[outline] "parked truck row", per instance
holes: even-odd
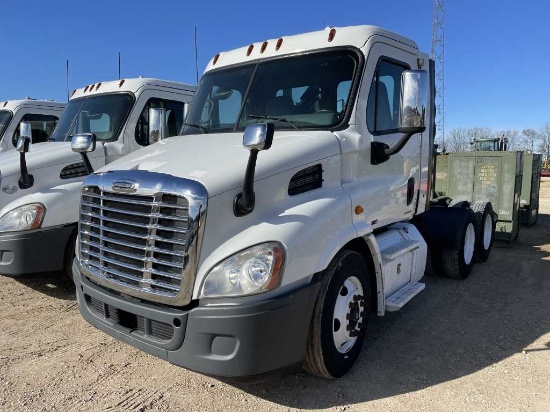
[[[359,356],[370,316],[399,310],[426,287],[421,281],[426,271],[460,279],[468,278],[476,262],[488,260],[498,219],[489,198],[467,199],[436,192],[435,185],[441,174],[434,149],[435,123],[435,63],[411,40],[373,25],[335,28],[263,41],[213,56],[197,87],[148,79],[135,79],[94,84],[75,91],[49,142],[32,145],[29,128],[17,140],[18,151],[1,155],[1,180],[0,242],[4,274],[66,269],[74,280],[80,312],[89,323],[113,337],[174,364],[208,375],[238,379],[258,380],[303,368],[328,380],[344,375]]]

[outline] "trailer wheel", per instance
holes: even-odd
[[[493,242],[496,225],[496,221],[491,203],[478,201],[473,203],[471,207],[474,212],[476,220],[476,239],[475,258],[476,262],[485,262],[489,257]]]
[[[365,335],[370,305],[370,292],[367,266],[360,254],[349,250],[342,250],[335,257],[326,270],[324,279],[315,305],[308,338],[304,367],[307,372],[328,379],[340,378],[352,367],[360,352]]]
[[[75,256],[75,249],[77,236],[77,232],[76,228],[69,238],[65,250],[64,261],[63,272],[67,278],[74,282],[72,270],[72,266],[73,260]]]
[[[441,270],[444,275],[450,278],[461,279],[466,279],[470,274],[474,264],[474,257],[476,241],[476,234],[475,227],[476,223],[474,213],[469,208],[469,212],[465,221],[461,234],[460,243],[458,249],[452,250],[441,250]]]

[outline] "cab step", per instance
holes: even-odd
[[[381,250],[381,255],[385,261],[390,261],[402,255],[420,247],[420,242],[417,240],[407,239],[395,244],[394,244],[383,250]]]
[[[425,289],[425,284],[418,282],[410,282],[394,293],[386,299],[385,303],[385,307],[386,311],[390,312],[399,310],[415,296],[420,292]]]

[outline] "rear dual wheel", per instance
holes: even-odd
[[[488,260],[493,243],[496,226],[496,220],[491,202],[473,202],[471,207],[475,215],[476,223],[476,237],[475,258],[476,262],[484,262]]]
[[[461,230],[459,244],[457,249],[447,249],[443,250],[435,249],[430,249],[429,253],[427,269],[450,278],[459,279],[466,279],[470,274],[473,268],[476,242],[476,225],[475,214],[471,209],[467,209],[467,215]]]

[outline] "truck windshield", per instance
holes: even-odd
[[[348,50],[336,50],[267,60],[213,71],[203,76],[189,113],[183,134],[231,132],[242,130],[250,124],[265,120],[277,122],[277,129],[325,129],[335,127],[343,121],[359,63],[358,55]]]
[[[11,117],[11,112],[6,110],[2,110],[1,112],[0,110],[0,138],[2,137],[5,130],[10,121]]]
[[[66,107],[56,128],[50,139],[54,141],[66,141],[71,139],[73,135],[84,133],[94,133],[98,141],[112,140],[117,138],[131,108],[134,99],[132,95],[125,93],[115,94],[98,95],[71,100]]]

